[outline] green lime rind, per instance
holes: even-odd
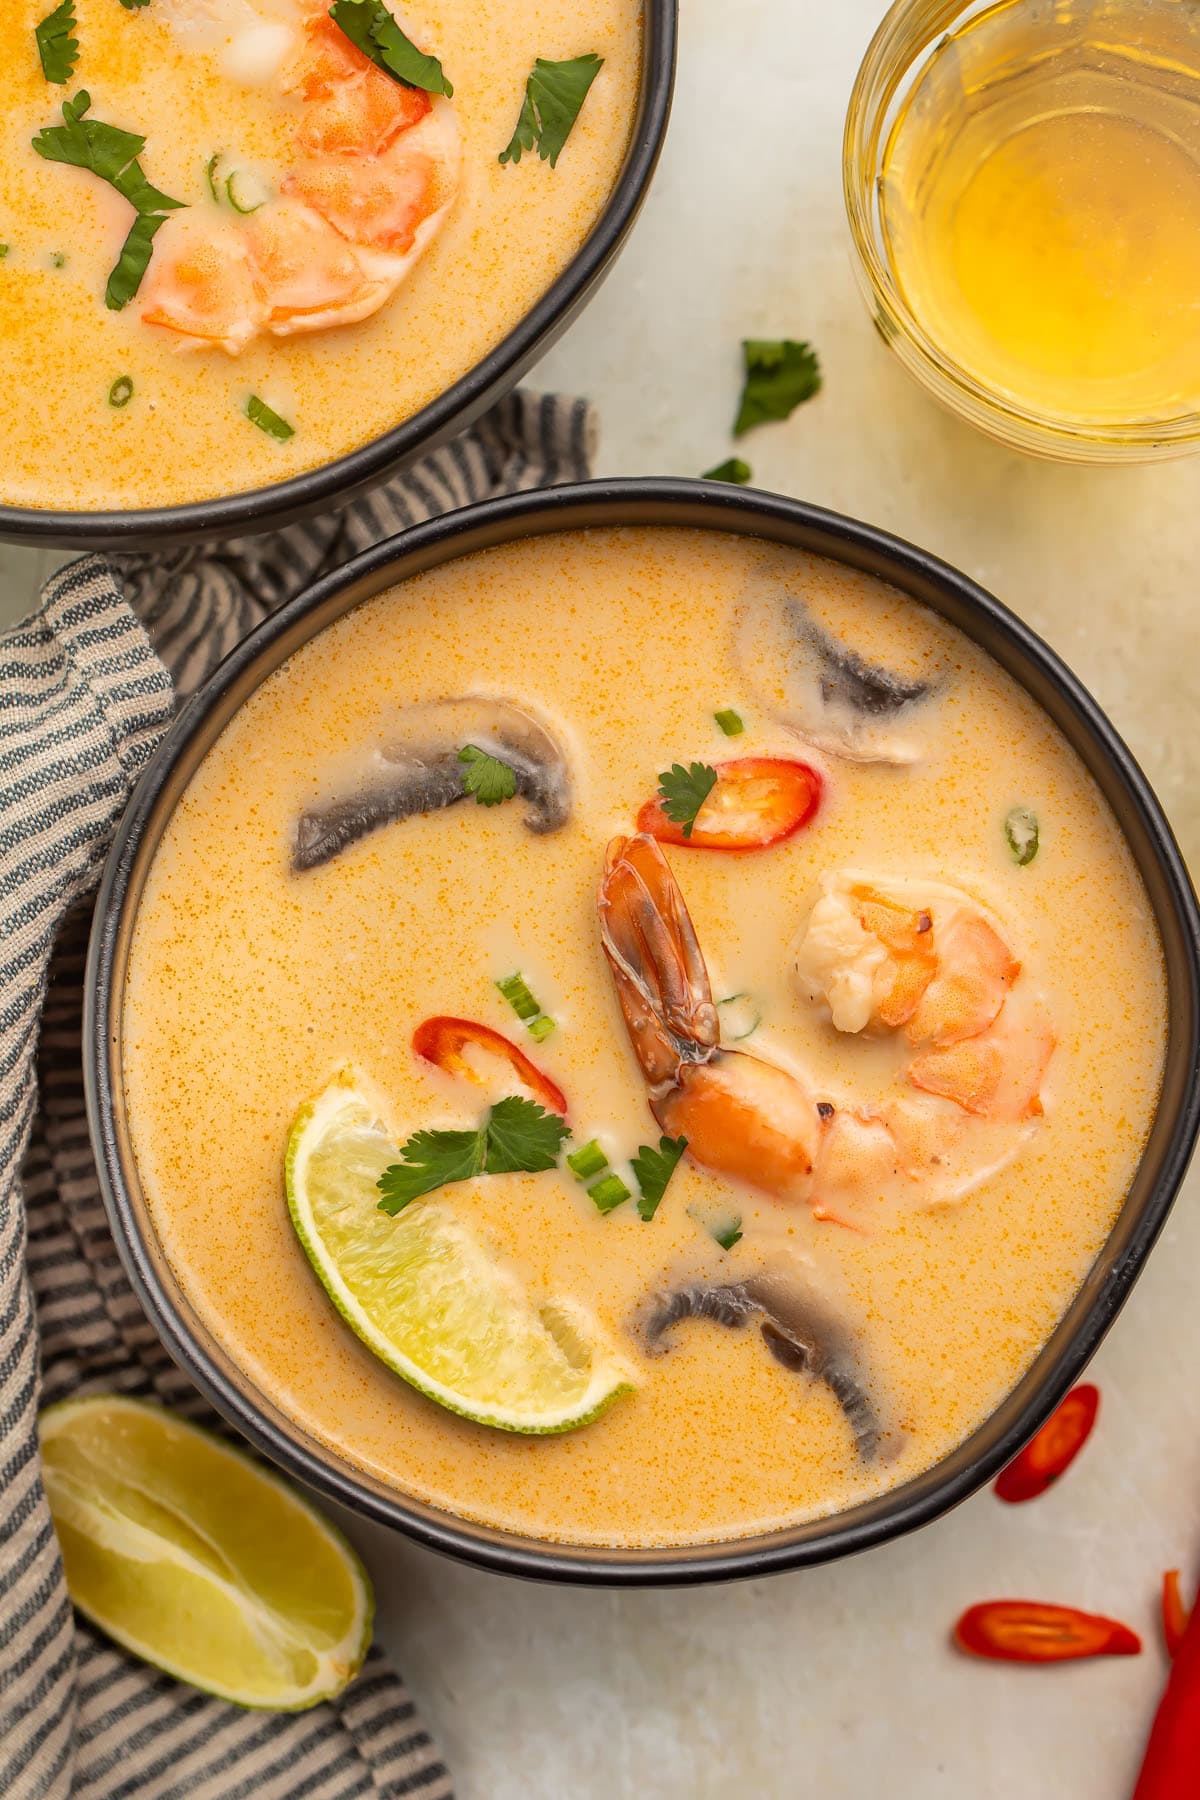
[[[366,1570],[347,1539],[291,1486],[239,1448],[154,1403],[117,1393],[59,1401],[39,1414],[43,1480],[63,1554],[69,1597],[82,1614],[128,1652],[174,1678],[247,1710],[299,1713],[338,1695],[358,1674],[371,1642],[375,1600]],[[270,1590],[279,1584],[278,1547],[282,1542],[291,1554],[298,1603],[289,1611]],[[252,1660],[277,1664],[269,1680],[239,1672],[232,1622],[244,1629]],[[345,1588],[341,1607],[329,1583],[316,1594],[319,1621],[313,1631],[314,1582],[322,1557]],[[244,1573],[256,1535],[274,1569],[260,1568],[257,1587]],[[280,1677],[280,1667],[298,1656],[313,1664],[312,1678],[299,1684]],[[229,1515],[224,1543],[214,1513],[225,1501]],[[230,1664],[222,1678],[197,1644]],[[136,1440],[145,1434],[144,1456]]]
[[[387,1367],[432,1401],[474,1423],[524,1435],[556,1435],[590,1424],[632,1386],[627,1370],[602,1344],[592,1320],[564,1302],[535,1306],[520,1282],[437,1193],[414,1201],[393,1219],[378,1210],[378,1176],[401,1156],[380,1123],[376,1112],[347,1071],[298,1112],[286,1153],[286,1199],[296,1235],[326,1293],[347,1325]]]

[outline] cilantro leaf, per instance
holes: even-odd
[[[537,149],[539,156],[553,168],[575,123],[591,85],[603,65],[603,59],[593,52],[572,59],[556,62],[538,57],[527,80],[525,95],[513,137],[498,159],[502,163],[519,163],[523,152]]]
[[[711,1228],[712,1235],[718,1245],[727,1252],[733,1248],[743,1237],[740,1217],[734,1217],[725,1225]]]
[[[346,37],[381,70],[403,85],[450,97],[455,90],[444,74],[439,60],[420,51],[404,33],[382,0],[335,0],[328,15]]]
[[[753,477],[750,465],[740,458],[732,457],[703,473],[702,479],[720,481],[733,484],[742,485],[750,483]]]
[[[35,27],[35,37],[43,74],[48,82],[64,85],[70,80],[79,56],[79,44],[74,35],[77,25],[73,0],[63,0]]]
[[[709,765],[695,761],[687,768],[677,763],[668,770],[660,773],[658,793],[667,818],[682,827],[683,836],[689,839],[697,816],[705,800],[717,782],[717,771]]]
[[[687,1147],[686,1136],[675,1140],[663,1135],[658,1150],[646,1145],[641,1146],[632,1160],[632,1166],[640,1191],[637,1209],[642,1219],[648,1222],[653,1218],[673,1174]]]
[[[389,1165],[376,1184],[383,1196],[378,1209],[393,1217],[415,1199],[440,1187],[477,1176],[484,1171],[486,1127],[474,1131],[452,1130],[421,1130],[412,1135],[400,1148],[402,1163]]]
[[[785,340],[743,340],[743,351],[745,376],[740,405],[733,429],[735,438],[762,422],[786,419],[798,405],[814,396],[822,385],[817,355],[808,343]]]
[[[555,1167],[563,1144],[570,1134],[569,1129],[560,1116],[548,1112],[541,1105],[522,1096],[510,1096],[493,1105],[486,1127],[485,1171],[490,1174],[517,1172],[537,1172]]]
[[[134,10],[146,7],[151,3],[151,0],[120,0],[120,4],[127,10]]]
[[[105,293],[105,305],[110,310],[122,310],[137,292],[151,259],[154,235],[165,222],[165,214],[138,213],[125,240],[118,260],[108,278]]]
[[[295,428],[256,395],[252,395],[246,400],[245,411],[247,418],[266,434],[280,442],[288,442],[295,434]]]
[[[458,760],[467,765],[463,778],[466,793],[474,795],[479,804],[490,807],[512,798],[516,791],[516,778],[513,769],[506,763],[473,745],[468,745],[458,752]]]
[[[86,90],[81,90],[74,99],[62,102],[63,125],[43,128],[31,142],[35,152],[46,160],[85,169],[108,183],[133,206],[137,215],[106,288],[106,305],[112,310],[120,310],[135,296],[150,259],[153,239],[167,212],[185,205],[150,184],[138,160],[147,140],[141,136],[87,117],[92,102]]]
[[[414,1134],[399,1148],[402,1162],[388,1166],[376,1183],[382,1195],[378,1208],[393,1217],[422,1194],[486,1173],[537,1172],[553,1168],[570,1130],[560,1118],[522,1096],[509,1096],[493,1106],[485,1122],[475,1130],[423,1130]]]

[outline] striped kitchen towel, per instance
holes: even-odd
[[[71,1613],[38,1467],[36,1409],[69,1394],[117,1390],[154,1397],[203,1420],[206,1406],[159,1346],[122,1274],[100,1202],[84,1114],[80,1060],[80,1005],[89,902],[115,822],[181,696],[191,691],[254,623],[340,561],[412,523],[484,496],[586,476],[593,420],[584,402],[514,394],[468,433],[346,510],[269,536],[144,556],[84,557],[50,578],[37,613],[0,636],[0,1789],[6,1800],[184,1800],[450,1799],[450,1778],[401,1681],[374,1648],[361,1675],[340,1699],[297,1716],[245,1713],[134,1662]]]

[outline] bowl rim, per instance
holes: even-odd
[[[238,645],[180,711],[155,751],[119,824],[100,884],[85,977],[83,1052],[88,1118],[101,1192],[118,1251],[138,1299],[168,1351],[224,1417],[275,1463],[330,1498],[423,1544],[494,1572],[594,1585],[663,1586],[759,1576],[858,1552],[930,1523],[994,1477],[1044,1421],[1078,1377],[1116,1316],[1171,1208],[1200,1129],[1200,910],[1182,857],[1155,794],[1129,751],[1089,692],[1031,629],[965,574],[890,533],[798,500],[696,479],[638,478],[588,482],[494,498],[422,523],[356,557],[280,608]],[[791,545],[879,575],[968,632],[1050,714],[1101,788],[1145,884],[1161,940],[1167,980],[1167,1047],[1162,1087],[1141,1160],[1111,1231],[1054,1330],[1015,1387],[962,1443],[922,1475],[846,1510],[758,1536],[664,1549],[634,1550],[543,1541],[472,1522],[409,1497],[345,1462],[249,1386],[175,1284],[139,1197],[121,1098],[120,1011],[128,944],[145,874],[165,825],[196,765],[245,698],[302,644],[360,602],[427,568],[530,535],[613,526],[656,525],[724,531]]]
[[[149,544],[186,543],[213,536],[254,535],[306,517],[321,506],[343,505],[462,430],[515,384],[536,356],[581,307],[621,247],[645,199],[664,144],[673,96],[677,50],[678,0],[642,0],[642,61],[637,100],[627,149],[615,185],[575,256],[510,332],[461,377],[425,407],[359,448],[277,483],[206,500],[154,507],[65,510],[0,504],[0,539],[50,547],[130,549]]]

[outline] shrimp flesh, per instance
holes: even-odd
[[[857,1103],[799,1065],[787,1067],[723,1045],[707,970],[682,894],[655,839],[641,835],[611,841],[599,895],[601,939],[633,1048],[648,1086],[651,1111],[665,1133],[686,1138],[694,1161],[787,1203],[807,1203],[817,1217],[857,1225],[880,1218],[880,1204],[898,1200],[934,1203],[961,1198],[1012,1160],[1041,1109],[1040,1081],[1055,1043],[1043,1007],[1026,996],[1006,1021],[1019,965],[983,910],[945,903],[940,884],[925,884],[929,904],[910,908],[905,898],[870,887],[846,909],[857,931],[838,936],[832,907],[815,908],[798,957],[842,1030],[905,1028],[919,1052],[902,1075],[899,1091],[873,1103]],[[840,898],[843,889],[831,883],[822,901]]]
[[[259,336],[288,337],[364,320],[387,302],[437,235],[458,193],[461,157],[459,128],[449,100],[393,81],[350,42],[330,19],[327,6],[299,0],[289,27],[276,6],[245,34],[256,42],[267,32],[277,61],[276,86],[296,107],[294,164],[278,181],[279,192],[245,215],[230,216],[210,204],[172,215],[160,230],[142,293],[142,320],[171,334],[180,349],[220,348],[235,357]],[[175,0],[176,30],[198,7],[203,15],[204,0]],[[268,0],[238,0],[244,11],[255,16]],[[279,33],[287,49],[279,62]]]

